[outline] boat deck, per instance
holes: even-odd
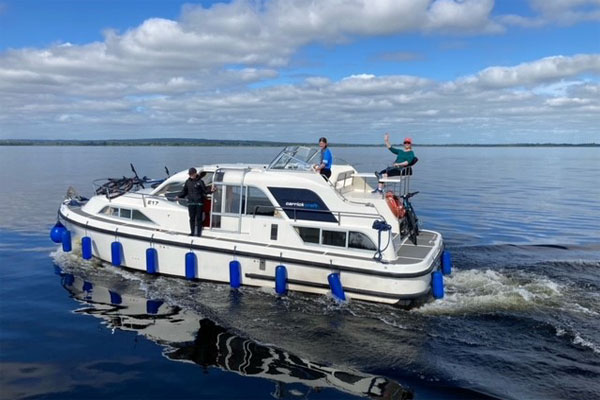
[[[391,264],[413,264],[421,261],[427,257],[431,251],[434,251],[435,245],[440,235],[438,233],[431,231],[421,231],[417,239],[417,245],[415,245],[409,240],[405,241],[400,247],[397,253],[399,257]]]
[[[388,178],[377,179],[373,173],[354,173],[345,180],[341,180],[335,183],[335,188],[347,198],[353,200],[365,200],[383,198],[384,194],[382,193],[370,193],[376,187],[378,182],[382,183],[386,185],[387,190],[391,190],[397,194],[402,191],[401,188],[408,189],[408,181],[407,177],[396,176]],[[354,178],[359,178],[358,182],[354,182]],[[371,181],[370,185],[367,181]]]

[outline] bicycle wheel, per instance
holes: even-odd
[[[122,195],[126,193],[133,188],[133,180],[129,178],[125,178],[115,183],[117,184],[106,194],[107,198],[112,199],[113,199]]]
[[[418,219],[410,202],[406,201],[405,207],[406,209],[406,217],[408,226],[409,236],[410,240],[412,241],[414,245],[417,245],[417,238],[419,234]]]

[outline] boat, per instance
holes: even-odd
[[[78,196],[72,188],[58,210],[58,221],[51,231],[51,239],[62,244],[64,251],[70,251],[74,242],[84,259],[97,258],[118,267],[186,278],[228,283],[234,288],[245,286],[273,288],[279,296],[291,291],[330,295],[339,300],[357,300],[410,306],[443,296],[443,272],[450,272],[451,262],[440,233],[420,228],[410,199],[416,192],[410,192],[411,167],[406,167],[401,176],[378,180],[386,185],[385,193],[372,193],[368,182],[376,174],[359,172],[344,160],[336,160],[329,180],[316,173],[313,167],[319,159],[319,149],[302,146],[287,146],[267,165],[228,164],[201,165],[195,167],[212,191],[204,203],[203,233],[201,237],[190,236],[186,201],[176,198],[187,178],[187,171],[181,171],[149,187],[138,177],[96,182],[96,194],[88,199]]]

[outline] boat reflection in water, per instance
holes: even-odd
[[[380,376],[369,375],[348,369],[340,369],[312,362],[280,349],[258,343],[250,339],[239,336],[198,313],[167,304],[161,300],[147,299],[141,290],[122,285],[116,290],[102,285],[111,286],[103,282],[96,282],[72,272],[64,272],[57,267],[57,272],[61,277],[62,286],[70,292],[74,298],[87,306],[76,311],[104,319],[108,328],[134,331],[157,343],[167,347],[165,354],[170,360],[193,362],[206,368],[215,367],[245,376],[262,378],[276,382],[276,387],[272,395],[276,398],[287,398],[286,384],[301,384],[309,388],[307,395],[312,391],[318,392],[321,388],[333,388],[353,395],[377,399],[412,399],[414,394],[396,382]],[[294,398],[300,393],[292,393]]]

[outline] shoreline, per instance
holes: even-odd
[[[302,146],[314,146],[314,143],[300,143],[256,141],[215,140],[197,139],[133,139],[111,140],[46,140],[24,139],[0,139],[0,146],[44,146],[48,147],[69,146],[121,147],[137,146],[140,147],[182,147],[186,146],[207,147],[267,147]],[[576,144],[568,143],[520,143],[498,144],[485,144],[463,143],[461,144],[416,144],[415,147],[600,147],[600,143],[580,143]],[[332,143],[332,146],[339,147],[379,147],[384,145],[380,143],[374,144],[339,143]]]

